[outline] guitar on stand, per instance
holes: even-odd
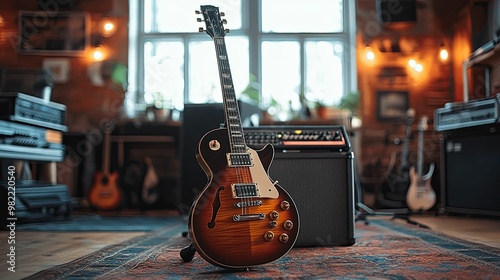
[[[112,121],[104,125],[104,130],[102,170],[101,172],[97,172],[94,179],[94,183],[90,190],[88,196],[90,205],[94,208],[100,210],[113,210],[119,207],[122,200],[122,196],[118,182],[118,172],[110,173],[110,135],[113,128]]]
[[[419,123],[418,145],[417,164],[415,171],[415,167],[411,167],[409,175],[410,174],[411,183],[406,198],[408,207],[413,211],[423,211],[428,210],[433,207],[436,201],[436,196],[435,192],[431,186],[430,183],[434,170],[434,163],[430,163],[430,168],[426,175],[423,175],[423,168],[424,156],[423,152],[424,146],[424,133],[427,129],[427,117],[423,116]]]
[[[395,208],[401,208],[406,207],[405,202],[407,193],[410,183],[409,171],[410,167],[409,158],[409,144],[410,142],[412,125],[414,120],[415,113],[414,109],[411,108],[406,111],[406,124],[404,136],[402,142],[402,146],[400,154],[399,164],[397,164],[397,153],[393,153],[391,156],[391,160],[387,171],[385,175],[385,180],[382,186],[382,191],[380,200],[388,206]]]
[[[268,170],[274,156],[274,148],[269,143],[257,152],[246,145],[227,55],[224,37],[227,31],[223,26],[222,14],[215,6],[205,5],[200,7],[206,24],[206,30],[200,28],[200,32],[206,31],[214,41],[219,70],[225,115],[225,127],[207,132],[201,139],[196,148],[196,159],[208,177],[208,183],[193,203],[188,218],[188,229],[192,244],[181,250],[180,255],[185,262],[191,261],[197,251],[210,264],[226,268],[246,268],[270,262],[279,259],[291,250],[298,236],[299,228],[299,215],[293,200],[279,184],[268,177]]]

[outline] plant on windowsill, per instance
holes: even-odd
[[[257,80],[257,78],[254,74],[250,73],[249,79],[249,83],[246,88],[242,91],[241,96],[242,100],[257,106],[259,105],[259,101],[260,97],[259,94],[260,84]]]
[[[160,92],[150,93],[151,102],[147,104],[146,113],[148,120],[153,121],[164,121],[168,119],[172,106],[171,101],[166,99],[164,95]]]
[[[318,101],[316,104],[316,111],[318,118],[322,119],[326,119],[328,114],[328,107],[321,102]]]
[[[358,110],[360,95],[359,91],[351,91],[340,99],[337,108],[341,109],[348,110],[353,114],[351,115],[356,115]]]

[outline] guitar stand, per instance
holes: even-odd
[[[394,213],[386,212],[379,212],[375,211],[363,203],[362,202],[362,190],[360,181],[358,176],[354,176],[353,182],[355,190],[355,207],[356,213],[355,222],[362,221],[364,221],[364,224],[366,225],[370,224],[367,218],[369,216],[394,215]]]
[[[379,216],[383,215],[388,216],[392,216],[391,220],[400,219],[405,220],[409,224],[424,228],[429,228],[428,226],[424,225],[413,220],[409,217],[414,213],[409,209],[393,209],[393,212],[387,211],[381,210],[383,211],[375,211],[362,203],[357,202],[358,212],[356,216],[355,221],[364,221],[365,225],[369,224],[367,217],[370,216]],[[406,212],[398,212],[402,210]],[[364,211],[362,213],[360,209]]]
[[[420,223],[417,222],[411,219],[410,217],[413,213],[414,212],[409,209],[408,208],[406,213],[394,213],[392,220],[396,219],[400,219],[404,220],[409,224],[411,224],[420,227],[429,229],[429,227]]]
[[[184,262],[189,262],[193,260],[194,256],[196,253],[196,248],[195,248],[193,243],[190,244],[190,245],[183,248],[180,252],[180,256]],[[187,238],[189,234],[188,231],[183,231],[182,233],[182,237]]]
[[[389,216],[394,216],[395,214],[396,213],[388,212],[381,212],[375,211],[361,202],[357,202],[359,203],[356,203],[357,209],[357,214],[355,218],[355,222],[362,221],[364,221],[364,224],[368,226],[369,222],[367,218],[369,216],[384,216],[382,215]]]
[[[180,250],[180,256],[184,262],[189,262],[193,260],[194,256],[196,253],[196,249],[193,244],[190,244],[190,245]]]

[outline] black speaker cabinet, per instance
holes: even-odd
[[[442,148],[442,177],[442,193],[441,197],[442,201],[442,211],[449,212],[500,216],[500,173],[498,167],[500,164],[500,124],[497,124],[450,131],[446,132]]]
[[[377,0],[376,7],[377,12],[380,22],[388,27],[399,28],[403,28],[415,23],[417,19],[417,13],[416,0]]]
[[[212,104],[185,104],[183,116],[183,123],[180,134],[180,142],[181,176],[180,181],[182,189],[182,202],[179,209],[182,214],[188,214],[191,205],[199,193],[206,185],[208,181],[206,175],[197,162],[195,155],[195,150],[198,143],[204,134],[214,129],[219,128],[224,121],[224,116],[223,105],[220,103],[214,103]]]
[[[298,239],[295,245],[299,247],[310,246],[328,246],[351,245],[355,243],[354,230],[354,210],[353,153],[325,152],[302,151],[298,152],[293,151],[289,152],[276,151],[275,156],[270,168],[270,177],[278,182],[290,194],[298,209],[301,223]]]

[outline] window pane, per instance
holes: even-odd
[[[310,0],[306,1],[300,0],[262,0],[262,32],[343,32],[343,23],[342,0]]]
[[[197,22],[195,18],[203,18],[203,15],[195,15],[195,10],[200,10],[200,5],[206,5],[207,0],[192,0],[188,1],[168,0],[156,0],[156,5],[154,9],[155,21],[153,24],[152,30],[145,30],[145,32],[198,32],[199,27],[205,27],[204,23]],[[241,15],[241,0],[214,0],[209,4],[219,7],[220,11],[226,14],[224,18],[228,22],[225,28],[234,29],[232,30],[241,29],[242,24]],[[148,27],[147,22],[152,20],[146,16],[145,19],[145,27]],[[148,15],[147,10],[144,15]]]
[[[144,87],[145,93],[144,97],[146,104],[155,104],[159,107],[161,102],[165,107],[173,106],[182,110],[184,100],[183,96],[184,88],[184,48],[182,42],[146,42],[144,46],[145,75],[144,80]]]
[[[300,72],[300,47],[298,42],[292,41],[281,41],[277,42],[271,41],[266,41],[262,43],[262,90],[263,104],[265,108],[269,108],[268,112],[280,120],[286,120],[291,118],[291,109],[296,111],[300,110],[300,85],[301,81]]]
[[[189,44],[189,99],[189,103],[222,102],[222,93],[220,85],[219,74],[216,57],[215,47],[213,41],[194,41]],[[233,37],[229,36],[225,38],[228,57],[236,95],[238,97],[243,90],[247,87],[249,80],[249,60],[248,56],[249,50],[249,45],[247,37]]]
[[[343,44],[338,41],[308,41],[305,43],[306,63],[305,67],[306,73],[306,80],[305,85],[306,91],[305,96],[307,101],[315,101],[320,100],[326,105],[334,105],[339,101],[343,94],[344,87],[343,82],[342,60],[343,54]]]

